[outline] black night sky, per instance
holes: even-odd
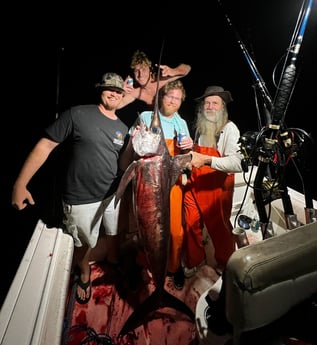
[[[59,162],[53,154],[29,186],[38,204],[20,212],[13,209],[10,204],[12,185],[28,153],[39,138],[43,128],[53,121],[57,114],[69,106],[94,102],[94,85],[105,72],[115,71],[125,77],[130,71],[129,66],[132,54],[137,49],[144,50],[154,63],[158,62],[162,48],[162,63],[174,67],[181,62],[191,65],[192,71],[182,80],[187,92],[187,97],[181,108],[181,113],[191,126],[194,116],[195,98],[200,95],[208,85],[221,85],[232,93],[234,100],[229,106],[229,115],[242,132],[259,129],[254,94],[255,78],[245,54],[238,41],[239,37],[273,99],[283,62],[293,36],[303,0],[222,0],[222,8],[219,1],[138,3],[133,2],[128,6],[121,2],[116,4],[107,2],[94,1],[62,5],[57,1],[44,2],[40,5],[14,3],[2,14],[8,24],[2,30],[2,89],[6,89],[3,99],[3,118],[1,186],[1,209],[4,216],[2,230],[3,250],[9,251],[9,255],[2,252],[1,263],[7,266],[2,268],[1,285],[1,303],[17,268],[37,221],[54,203],[53,196],[56,191],[56,175],[60,170]],[[287,109],[285,120],[288,128],[300,128],[316,139],[315,114],[317,68],[316,61],[317,4],[315,0],[308,19],[296,64],[297,72],[296,84]],[[136,102],[121,111],[119,115],[128,125],[132,124],[143,105]],[[294,168],[290,165],[287,179],[290,187],[302,192],[300,178]],[[312,147],[307,154],[310,169],[315,171],[316,151]],[[317,200],[317,189],[312,177],[309,186]],[[230,26],[227,17],[232,21]]]

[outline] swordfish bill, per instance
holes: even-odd
[[[192,320],[196,317],[190,308],[182,301],[171,294],[164,288],[169,256],[170,240],[170,191],[180,174],[188,168],[191,161],[191,154],[184,154],[175,156],[171,156],[168,151],[165,141],[158,111],[154,111],[149,131],[154,136],[160,135],[159,145],[155,154],[147,155],[131,163],[124,173],[116,192],[115,203],[121,198],[129,182],[132,181],[134,213],[135,213],[138,231],[153,279],[155,285],[155,289],[149,297],[139,306],[134,310],[125,323],[119,334],[121,336],[141,325],[145,317],[160,308],[169,307],[180,311],[185,314]]]

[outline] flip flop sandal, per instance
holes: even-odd
[[[91,297],[91,281],[89,277],[89,280],[85,283],[81,281],[80,276],[77,280],[77,283],[80,288],[84,290],[87,295],[87,289],[90,289],[89,294],[89,296],[83,299],[80,298],[77,293],[77,289],[76,292],[76,301],[80,304],[87,304]]]

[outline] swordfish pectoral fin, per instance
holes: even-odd
[[[122,176],[118,187],[115,194],[115,208],[122,197],[126,188],[130,181],[134,178],[136,171],[136,167],[138,163],[138,161],[133,161],[128,167],[125,171]]]
[[[171,175],[171,185],[175,184],[178,178],[182,173],[186,173],[190,171],[191,167],[190,163],[192,159],[192,155],[190,154],[181,154],[173,157],[172,158],[173,161]]]

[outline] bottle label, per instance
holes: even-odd
[[[186,137],[186,134],[184,132],[180,132],[179,134],[178,132],[178,145],[182,145],[181,144],[182,139]]]

